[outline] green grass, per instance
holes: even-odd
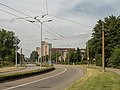
[[[119,75],[115,73],[106,71],[107,72],[103,72],[97,69],[93,68],[86,68],[87,72],[85,76],[86,77],[84,77],[73,84],[68,88],[65,90],[120,90],[120,75]]]
[[[8,74],[0,74],[0,82],[11,80],[23,78],[28,77],[35,75],[37,75],[48,72],[55,69],[53,66],[49,66],[49,67],[41,69],[32,70],[23,72],[19,72]]]

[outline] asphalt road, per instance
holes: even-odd
[[[82,77],[83,75],[84,77],[84,70],[81,69],[75,66],[64,66],[59,65],[55,66],[56,70],[49,72],[48,73],[35,76],[31,77],[18,80],[6,82],[0,84],[0,90],[63,90],[75,81]]]

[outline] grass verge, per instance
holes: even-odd
[[[19,72],[11,74],[1,74],[0,77],[0,82],[2,82],[10,80],[18,79],[28,77],[30,76],[42,74],[50,71],[56,69],[52,66],[46,68],[33,70],[24,72]]]
[[[117,74],[112,72],[106,71],[107,72],[102,72],[101,70],[94,68],[90,68],[84,67],[87,71],[85,77],[84,77],[76,82],[66,89],[67,90],[120,90],[120,75]]]
[[[14,67],[8,67],[10,68],[6,67],[8,68],[0,68],[0,73],[8,72],[12,71],[25,69],[27,67],[22,67],[18,68]]]

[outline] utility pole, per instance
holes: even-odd
[[[42,24],[45,22],[51,22],[52,20],[40,21],[41,20],[37,19],[38,17],[38,16],[33,19],[38,20],[36,21],[35,21],[27,20],[32,23],[35,22],[39,22],[41,25],[41,54],[40,65],[41,63],[40,67],[42,70],[42,64],[43,58],[42,60],[43,56],[43,50],[42,46],[43,48],[42,43]],[[45,15],[42,16],[42,17],[43,18]]]
[[[104,42],[104,23],[102,23],[102,61],[103,73],[105,70],[105,55]]]
[[[16,65],[15,65],[17,69],[17,36],[15,40],[16,44]]]
[[[42,60],[43,54],[42,41],[42,26],[43,22],[40,21],[41,25],[41,53],[40,66],[41,70],[42,68]],[[39,21],[39,20],[38,19],[38,21]]]
[[[47,63],[47,46],[48,46],[46,41],[45,44],[45,63]]]
[[[50,61],[50,65],[52,63],[51,60],[51,45],[50,47],[50,52],[49,50],[50,56],[49,54]]]
[[[50,58],[50,64],[52,64],[51,60],[52,56],[51,58],[52,49],[51,51],[52,45],[53,44],[48,45],[50,46],[49,50],[50,49],[49,53],[50,55],[49,54]]]
[[[68,49],[68,66],[70,63],[70,54],[69,56],[70,52],[69,47]]]
[[[68,66],[70,63],[70,55],[71,45],[67,45],[68,47]]]
[[[57,63],[57,49],[56,51],[56,65]]]
[[[87,61],[89,67],[89,45],[87,41]]]
[[[20,50],[21,55],[20,56],[20,65],[21,67],[23,63],[22,58],[22,47]]]

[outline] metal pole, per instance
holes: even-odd
[[[17,67],[17,37],[16,39],[16,69]]]
[[[48,45],[46,41],[45,44],[45,63],[47,63],[47,55],[46,57],[47,53],[47,45]]]
[[[87,57],[88,67],[89,65],[89,45],[87,41]]]
[[[22,60],[22,48],[21,46],[20,53],[21,53],[20,58],[20,65],[21,67],[23,63]]]
[[[43,57],[42,53],[43,49],[42,51],[42,24],[44,23],[40,22],[41,24],[41,55],[40,66],[41,70],[42,68],[42,55]]]
[[[57,63],[57,49],[56,51],[56,65]]]
[[[104,53],[105,55],[104,43],[104,23],[102,23],[102,61],[103,73],[105,70],[105,58]]]
[[[69,64],[69,54],[70,52],[68,47],[68,49],[68,66]]]
[[[50,63],[52,63],[51,60],[51,45],[50,48]]]

